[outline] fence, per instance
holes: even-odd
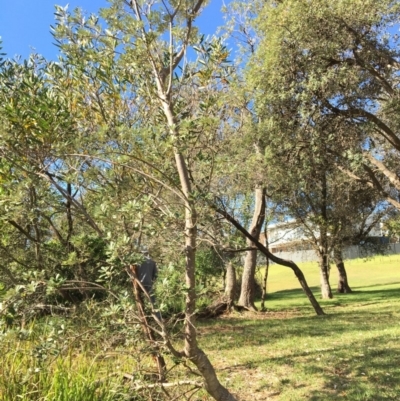
[[[291,260],[296,263],[318,261],[318,256],[314,250],[305,250],[301,251],[281,251],[274,254],[282,259]],[[364,258],[369,256],[373,256],[377,254],[376,249],[374,248],[369,249],[363,246],[350,246],[345,248],[343,252],[343,256],[345,260],[360,258]],[[400,243],[396,243],[392,244],[388,244],[381,252],[386,255],[396,254],[400,254]],[[260,258],[260,264],[264,264],[264,258]]]

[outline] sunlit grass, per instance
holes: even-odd
[[[367,259],[356,259],[345,261],[345,264],[349,280],[350,286],[360,287],[372,285],[400,282],[400,255],[392,255],[388,256],[377,256]],[[291,289],[298,288],[299,284],[296,278],[290,269],[286,267],[273,264],[270,267],[268,279],[268,291],[273,292]],[[314,287],[319,286],[319,272],[317,262],[301,263],[299,265],[306,277],[309,286]],[[331,264],[331,285],[335,289],[337,278],[337,272],[335,266]],[[263,268],[259,268],[259,274],[260,278],[263,273]]]
[[[15,401],[19,400],[30,401],[117,401],[131,399],[135,394],[123,381],[123,373],[130,373],[135,379],[139,379],[145,372],[154,369],[147,353],[140,354],[135,347],[110,346],[110,335],[105,332],[102,342],[102,333],[83,326],[74,321],[69,322],[65,319],[51,318],[38,322],[33,322],[26,328],[22,330],[16,328],[2,334],[0,338],[0,401]],[[135,400],[142,401],[147,400],[136,394]]]
[[[351,261],[346,264],[350,284],[355,293],[350,294],[335,294],[332,300],[320,301],[327,315],[317,318],[291,270],[275,265],[271,266],[268,286],[267,313],[233,313],[219,319],[198,321],[199,344],[210,357],[223,384],[236,394],[241,401],[270,400],[294,401],[301,400],[321,401],[328,400],[371,401],[400,400],[400,256]],[[72,321],[65,318],[53,318],[32,323],[22,331],[17,328],[0,336],[0,401],[80,401],[167,400],[166,394],[153,389],[147,393],[136,394],[131,382],[124,379],[124,373],[130,374],[136,382],[143,382],[155,372],[154,363],[146,352],[146,344],[135,339],[135,333],[123,344],[114,341],[120,334],[118,330],[111,333],[101,329],[101,322],[91,313],[88,320]],[[170,381],[185,379],[199,380],[180,365],[175,366],[173,360],[166,355]],[[319,277],[317,264],[300,265],[318,299],[320,298],[318,285]],[[190,399],[194,401],[204,401],[212,399],[202,390]],[[170,392],[172,398],[185,391],[177,389]],[[336,271],[332,268],[332,285],[336,279]],[[177,344],[183,340],[178,337]]]
[[[54,365],[39,363],[31,354],[32,349],[23,350],[19,348],[13,353],[3,354],[0,378],[0,399],[4,401],[29,400],[64,401],[74,400],[79,401],[110,401],[116,399],[115,395],[118,391],[116,384],[110,382],[98,366],[94,366],[88,361],[81,358],[71,365],[58,358]]]
[[[267,304],[268,312],[264,314],[233,314],[220,320],[202,323],[200,330],[202,344],[220,370],[223,381],[244,400],[310,400],[314,401],[335,400],[400,400],[400,256],[394,256],[352,261],[346,264],[350,283],[355,292],[351,294],[335,294],[335,299],[321,302],[328,315],[323,317],[316,316],[289,269],[277,266],[271,266]],[[300,265],[315,293],[319,298],[318,271],[316,264]],[[336,272],[332,269],[333,278]]]

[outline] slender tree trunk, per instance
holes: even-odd
[[[237,284],[236,276],[236,272],[232,262],[230,261],[229,261],[226,268],[226,274],[225,295],[229,306],[229,310],[232,307],[235,301],[236,295],[236,282]]]
[[[351,293],[352,291],[348,283],[348,280],[342,254],[342,249],[340,245],[338,245],[334,247],[334,259],[338,272],[338,285],[337,289],[338,293]]]
[[[269,269],[269,265],[270,265],[268,256],[267,258],[266,256],[266,264],[264,273],[262,289],[261,304],[261,309],[262,311],[266,311],[265,303],[267,292],[267,284]]]
[[[192,196],[190,183],[186,164],[183,157],[180,153],[176,152],[175,157],[177,167],[183,191],[186,197],[185,212],[185,229],[186,273],[186,284],[188,289],[186,297],[185,316],[185,343],[184,350],[186,357],[190,359],[196,366],[204,378],[205,387],[211,396],[218,401],[235,401],[233,395],[219,382],[214,368],[206,355],[198,346],[195,324],[196,292],[195,289],[195,258],[197,234],[197,221],[196,210],[190,199]]]
[[[217,401],[236,401],[233,395],[219,382],[214,368],[207,356],[198,346],[195,324],[196,295],[195,284],[195,264],[197,233],[197,214],[194,202],[188,170],[186,162],[178,147],[176,147],[174,152],[176,168],[179,176],[182,193],[185,197],[184,205],[185,209],[185,248],[186,260],[185,273],[187,290],[185,306],[185,329],[184,352],[185,356],[196,366],[203,378],[205,387],[208,393]],[[162,90],[159,88],[159,93],[170,130],[171,136],[178,138],[177,126],[172,107]]]
[[[266,311],[265,303],[267,292],[267,282],[268,278],[270,261],[268,257],[269,256],[265,256],[266,260],[266,264],[264,274],[262,288],[261,305],[261,309],[262,311]],[[265,247],[269,250],[269,243],[267,225],[265,225],[264,230]]]
[[[257,250],[246,251],[246,253],[242,278],[241,291],[239,300],[239,304],[251,310],[257,310],[254,304],[254,280],[257,261]],[[248,232],[256,239],[259,239],[260,234],[265,217],[265,188],[257,187],[255,190],[255,204],[253,218]],[[250,239],[246,238],[246,245],[249,247],[255,247],[254,242]]]
[[[329,276],[330,270],[328,248],[328,234],[327,230],[328,222],[328,199],[327,169],[323,168],[321,172],[322,199],[320,207],[322,221],[319,227],[320,236],[319,241],[319,257],[320,275],[321,293],[322,299],[330,299],[333,297],[329,281]]]
[[[69,196],[66,200],[66,213],[68,225],[67,235],[66,242],[68,247],[68,251],[71,251],[72,248],[71,239],[73,232],[73,220],[71,208],[71,203],[70,199],[72,198],[72,187],[70,183],[67,183],[67,192]]]
[[[319,257],[320,276],[321,292],[322,299],[330,299],[333,297],[329,281],[329,268],[330,270],[328,255],[325,251],[326,250],[321,250]]]
[[[38,268],[42,268],[43,264],[43,260],[41,246],[41,231],[39,225],[39,220],[36,211],[33,221],[33,228],[35,235],[36,240],[34,244],[35,248],[35,255]],[[32,185],[30,188],[30,196],[31,206],[32,210],[37,210],[37,197],[35,188]]]

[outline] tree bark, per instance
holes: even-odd
[[[42,243],[42,239],[41,230],[39,226],[39,219],[36,211],[35,216],[32,221],[33,230],[35,234],[36,241],[34,242],[35,252],[35,256],[38,268],[42,269],[43,265],[42,246],[41,248]],[[29,190],[30,198],[30,205],[32,210],[37,211],[37,196],[36,191],[34,186],[31,186]]]
[[[337,245],[334,249],[334,259],[338,272],[338,285],[337,289],[338,293],[351,293],[352,291],[348,283],[348,280],[346,271],[343,259],[341,246]]]
[[[257,310],[257,309],[254,303],[254,280],[257,261],[257,250],[246,251],[242,280],[240,297],[238,303],[248,309],[253,310]],[[255,204],[253,218],[248,232],[258,241],[265,217],[265,188],[256,187],[255,192]],[[254,247],[255,245],[251,239],[246,238],[246,245],[249,247]]]
[[[264,274],[262,287],[261,306],[261,311],[266,311],[265,302],[267,294],[267,283],[269,271],[270,261],[268,257],[266,257],[266,264]],[[269,243],[267,226],[265,224],[264,231],[265,246],[268,250],[269,248]]]
[[[214,210],[215,210],[241,232],[246,238],[251,239],[255,246],[268,258],[275,263],[288,267],[293,270],[294,273],[298,279],[301,286],[303,290],[307,296],[315,311],[317,315],[325,315],[325,314],[318,302],[314,296],[305,279],[304,275],[299,267],[292,261],[285,260],[278,257],[273,254],[262,244],[257,240],[235,219],[225,210],[220,208],[216,206],[213,206]]]
[[[266,311],[265,303],[267,292],[267,284],[269,269],[269,259],[270,258],[266,257],[266,264],[264,274],[262,287],[261,306],[261,311]]]
[[[226,274],[225,295],[230,309],[232,307],[235,301],[236,297],[236,282],[237,284],[236,276],[236,272],[232,262],[230,261],[229,261],[226,268]]]
[[[217,401],[235,401],[233,395],[219,382],[214,368],[206,355],[198,346],[195,324],[196,293],[195,286],[195,258],[197,234],[197,216],[195,207],[191,200],[192,194],[186,163],[182,155],[176,151],[175,158],[183,192],[186,198],[185,211],[185,229],[186,273],[186,279],[187,291],[185,307],[185,341],[184,350],[186,357],[194,363],[204,378],[204,385],[209,394]]]
[[[322,221],[319,227],[320,238],[319,239],[319,259],[320,273],[321,293],[322,299],[330,299],[333,297],[329,281],[329,276],[330,268],[329,264],[328,243],[328,233],[327,228],[329,223],[328,214],[328,191],[327,174],[327,170],[325,167],[321,172],[321,181],[322,196],[320,208]]]
[[[185,238],[185,256],[186,254],[185,278],[187,290],[185,305],[185,327],[184,354],[197,368],[203,377],[205,387],[209,394],[217,401],[236,401],[233,395],[219,382],[214,368],[206,355],[198,346],[195,324],[196,295],[195,282],[195,263],[197,236],[197,214],[194,201],[188,169],[185,159],[179,149],[177,140],[177,145],[174,150],[175,163],[179,178],[182,192],[185,198],[184,204],[185,212],[185,226],[184,230]],[[172,105],[162,88],[164,86],[159,82],[158,87],[159,96],[162,101],[163,110],[168,122],[171,136],[175,138],[179,138],[178,132]]]
[[[327,253],[324,250],[320,253],[319,258],[320,275],[321,293],[322,299],[329,299],[333,298],[333,297],[329,281],[329,261]]]

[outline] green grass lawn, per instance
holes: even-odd
[[[316,316],[289,269],[274,265],[270,269],[267,306],[269,311],[264,314],[233,314],[217,321],[203,323],[200,329],[202,345],[220,370],[222,381],[243,400],[311,400],[315,401],[332,400],[400,400],[400,256],[374,258],[366,261],[356,260],[346,263],[350,285],[355,292],[351,294],[335,294],[334,299],[320,302],[328,315],[323,317]],[[301,265],[309,284],[319,299],[318,276],[317,264],[310,263]],[[332,270],[332,285],[337,272]]]
[[[346,264],[352,294],[336,294],[332,300],[320,301],[327,315],[320,317],[316,316],[291,270],[273,264],[270,270],[266,313],[232,313],[217,319],[198,321],[199,344],[209,356],[216,369],[220,379],[241,401],[272,400],[292,401],[302,400],[321,401],[328,400],[369,401],[400,400],[400,255],[351,261]],[[68,318],[54,318],[33,323],[21,332],[17,330],[0,334],[0,401],[126,401],[167,400],[166,394],[154,389],[140,396],[131,388],[132,382],[122,379],[125,372],[140,382],[154,370],[154,362],[145,352],[146,346],[133,333],[124,344],[119,343],[120,327],[130,327],[128,322],[101,315],[96,307],[80,325]],[[315,294],[320,299],[318,265],[309,263],[300,266]],[[191,376],[182,364],[176,366],[167,356],[167,364],[171,372],[168,380],[173,381],[184,379],[197,380],[196,376]],[[185,393],[185,389],[169,389],[170,399],[197,401],[212,400],[204,391],[178,398],[178,393]],[[101,319],[107,319],[117,328],[112,332],[102,331]],[[336,272],[332,270],[331,285],[335,288]],[[176,342],[180,342],[182,337],[178,335]]]

